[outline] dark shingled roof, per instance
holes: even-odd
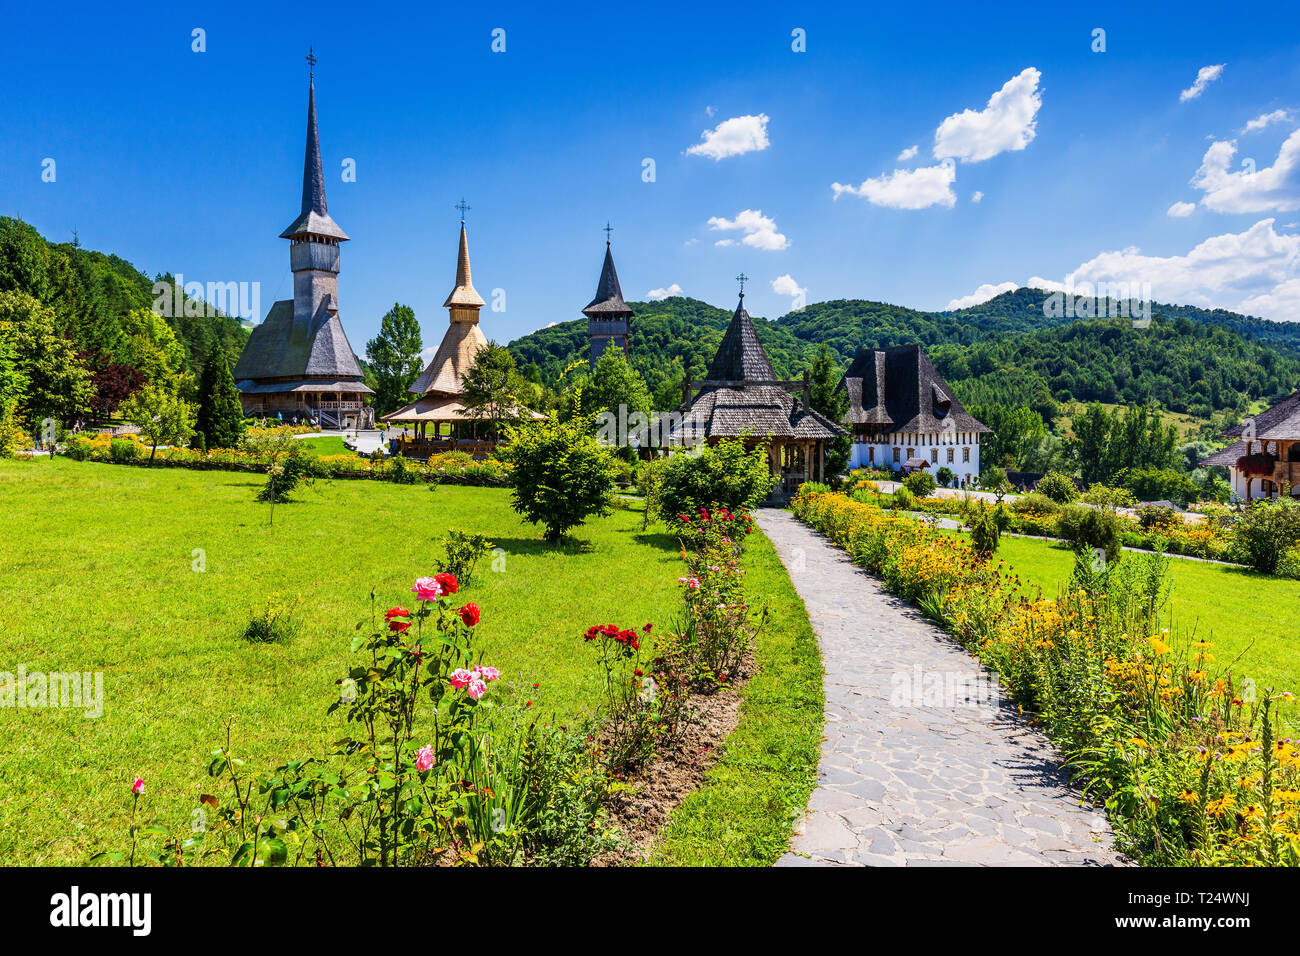
[[[924,433],[948,430],[986,433],[992,430],[967,413],[918,344],[880,349],[863,349],[858,352],[840,384],[850,399],[850,409],[845,420],[850,424],[873,424],[885,426],[892,432]]]
[[[282,239],[305,235],[319,235],[345,241],[350,237],[328,216],[314,100],[314,81],[309,86],[309,101],[301,212],[298,218],[280,234]]]
[[[718,381],[761,380],[772,381],[776,377],[766,353],[759,340],[751,319],[744,307],[742,292],[739,303],[706,375],[706,379]]]
[[[614,264],[610,245],[608,241],[604,262],[595,297],[581,312],[590,318],[606,320],[633,317],[633,312],[625,303]]]
[[[1250,441],[1255,443],[1250,446],[1253,451],[1260,452],[1261,446],[1257,443],[1278,440],[1300,440],[1300,389],[1253,418],[1248,419],[1222,433],[1221,437],[1235,437],[1239,440],[1203,460],[1201,465],[1235,466],[1237,459],[1247,454],[1247,441],[1244,436],[1248,422],[1254,425]]]
[[[1243,437],[1248,423],[1253,422],[1255,432],[1251,437],[1255,440],[1293,440],[1300,439],[1300,389],[1253,418],[1245,420],[1240,424],[1222,433],[1222,437]]]
[[[308,324],[294,324],[293,300],[282,300],[274,303],[263,322],[253,329],[233,373],[236,381],[314,376],[328,376],[341,379],[364,377],[359,364],[351,348],[337,314],[329,312],[324,301]]]
[[[779,384],[743,303],[743,295],[710,367],[706,381],[717,383],[703,387],[688,404],[680,407],[681,421],[665,436],[699,439],[748,436],[759,438],[830,439],[844,434],[844,430],[805,404],[784,385]]]

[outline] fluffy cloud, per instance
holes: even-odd
[[[1164,257],[1143,255],[1136,247],[1102,253],[1071,271],[1062,282],[1032,276],[1024,286],[1056,292],[1072,287],[1076,294],[1086,294],[1084,283],[1125,283],[1137,293],[1149,282],[1151,298],[1161,302],[1227,309],[1280,321],[1300,321],[1300,235],[1275,232],[1275,219],[1263,219],[1245,231],[1207,238],[1184,255]],[[1016,286],[1013,282],[982,286],[970,295],[949,301],[948,309],[975,305]]]
[[[945,310],[952,310],[966,308],[984,303],[1001,294],[1020,288],[1016,282],[1005,282],[996,285],[992,284],[982,284],[971,294],[950,300],[946,306]]]
[[[678,283],[673,283],[666,287],[655,289],[648,291],[646,295],[649,301],[658,301],[675,296],[680,296],[683,290]]]
[[[892,208],[913,210],[939,205],[951,208],[957,199],[951,187],[955,179],[955,168],[953,163],[943,163],[938,165],[908,170],[895,169],[892,174],[867,179],[857,187],[833,182],[832,189],[836,199],[846,193],[864,198],[874,205]]]
[[[1273,124],[1287,121],[1291,118],[1288,110],[1278,109],[1271,112],[1263,114],[1249,121],[1243,129],[1243,133],[1249,133],[1261,130]]]
[[[785,274],[771,281],[771,287],[774,293],[779,295],[795,297],[806,294],[808,290],[800,287],[790,274]]]
[[[978,191],[973,192],[971,196],[971,201],[974,203],[980,203],[984,197],[983,191]]]
[[[1174,218],[1185,218],[1191,215],[1196,207],[1194,203],[1179,201],[1171,205],[1166,212],[1168,216]]]
[[[1230,173],[1229,166],[1237,150],[1236,142],[1213,142],[1203,157],[1201,165],[1190,183],[1207,194],[1200,200],[1207,208],[1226,213],[1252,213],[1300,209],[1300,130],[1296,130],[1285,140],[1273,165],[1256,171],[1249,167]]]
[[[989,159],[1005,151],[1023,150],[1036,135],[1036,115],[1042,103],[1038,88],[1041,72],[1030,66],[1005,83],[1002,88],[991,96],[985,109],[981,111],[968,109],[945,118],[936,130],[933,152],[936,159],[951,157],[967,162],[977,162]]]
[[[903,162],[913,159],[919,154],[919,145],[914,145],[901,151],[896,161]]]
[[[1202,67],[1198,72],[1192,86],[1180,92],[1180,101],[1185,102],[1199,97],[1208,85],[1220,77],[1226,64],[1220,64]]]
[[[737,116],[726,120],[712,130],[702,132],[702,142],[687,148],[687,154],[702,155],[717,160],[750,152],[765,150],[770,144],[767,133],[769,118],[766,114]]]
[[[714,231],[738,231],[743,233],[740,243],[760,250],[773,251],[787,248],[790,244],[788,238],[779,232],[774,220],[763,215],[760,210],[744,209],[732,221],[722,217],[711,217],[707,223]],[[716,241],[715,246],[729,246],[737,244],[737,240],[729,238]]]

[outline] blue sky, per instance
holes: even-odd
[[[318,107],[330,213],[353,238],[343,249],[340,314],[358,353],[394,300],[414,306],[430,346],[441,337],[455,262],[458,198],[467,197],[475,284],[485,299],[504,289],[505,312],[483,312],[484,332],[501,341],[577,316],[596,288],[606,219],[613,223],[616,262],[629,300],[671,287],[726,308],[734,305],[737,272],[748,273],[750,311],[772,317],[788,311],[799,288],[808,302],[860,297],[937,310],[989,286],[1091,279],[1149,281],[1155,299],[1236,308],[1294,321],[1300,313],[1300,7],[1178,3],[1132,12],[1127,4],[1091,4],[1066,12],[1047,4],[884,6],[750,3],[733,9],[681,4],[487,5],[468,11],[423,5],[404,10],[322,2],[304,5],[166,5],[127,14],[96,4],[62,4],[57,23],[37,4],[9,9],[0,59],[0,214],[21,215],[46,235],[119,254],[149,274],[170,269],[192,280],[261,282],[261,309],[292,294],[286,242],[276,236],[298,214],[306,98],[306,46],[316,47]],[[689,149],[726,121],[710,152]],[[340,181],[345,158],[356,160],[356,183]],[[205,30],[206,52],[192,52],[192,29]],[[491,51],[493,29],[505,29],[505,53]],[[56,160],[56,181],[41,181],[44,159]],[[806,52],[793,51],[792,30],[805,31]],[[1095,29],[1105,29],[1105,52],[1093,52]],[[654,182],[643,181],[644,159],[654,159]]]

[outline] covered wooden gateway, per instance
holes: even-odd
[[[805,481],[825,481],[826,443],[847,432],[810,407],[808,374],[802,380],[780,380],[776,376],[743,303],[743,292],[704,381],[693,382],[688,378],[683,385],[683,403],[661,435],[667,445],[690,445],[702,440],[712,445],[722,438],[741,438],[749,448],[766,445],[771,472],[778,479],[769,502],[788,500]]]

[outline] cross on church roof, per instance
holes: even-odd
[[[611,241],[611,237],[613,229],[611,225],[607,220],[607,223],[603,230],[607,235],[607,246]]]
[[[309,65],[309,76],[314,79],[314,65],[319,61],[314,55],[313,48],[309,45],[309,53],[305,58]]]
[[[472,208],[463,198],[454,206],[460,211],[462,225],[465,221],[465,212]]]
[[[743,298],[744,292],[744,284],[750,278],[742,272],[735,278],[740,283],[740,293]]]

